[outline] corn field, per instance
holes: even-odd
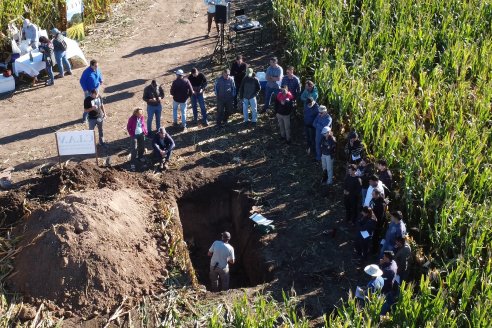
[[[0,25],[2,30],[6,30],[8,22],[21,16],[29,18],[42,29],[50,29],[53,27],[58,27],[64,30],[65,10],[65,0],[0,0]],[[118,2],[118,0],[84,0],[84,22],[89,25],[94,23],[98,20],[106,18],[110,12],[110,7],[112,3]],[[22,21],[18,19],[18,24]]]
[[[387,159],[399,182],[397,193],[406,212],[408,225],[419,228],[418,240],[431,261],[435,273],[403,288],[402,295],[390,317],[380,322],[378,311],[368,307],[358,311],[350,299],[337,313],[329,317],[327,326],[361,327],[382,324],[415,327],[488,327],[492,321],[492,229],[490,212],[492,189],[491,145],[492,113],[491,103],[492,87],[492,3],[488,0],[386,0],[365,1],[359,0],[274,0],[275,19],[287,41],[287,62],[296,65],[302,76],[313,78],[322,94],[321,103],[328,104],[341,124],[341,134],[349,128],[357,130],[374,156]]]

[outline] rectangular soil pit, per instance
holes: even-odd
[[[236,260],[235,264],[230,267],[230,288],[252,287],[265,282],[271,281],[273,277],[272,273],[267,271],[259,249],[259,234],[254,230],[252,222],[249,218],[252,202],[243,191],[234,190],[230,183],[216,182],[188,193],[178,201],[179,212],[184,238],[188,245],[191,260],[199,282],[209,289],[210,285],[209,277],[210,259],[207,254],[210,247],[215,240],[220,240],[220,236],[223,231],[229,231],[231,235],[230,244],[234,247]]]

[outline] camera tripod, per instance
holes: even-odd
[[[214,51],[212,55],[211,61],[214,61],[219,64],[223,64],[227,59],[227,54],[225,48],[225,27],[224,23],[220,23],[219,26],[219,33],[217,43],[216,43]]]

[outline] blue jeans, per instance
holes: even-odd
[[[152,130],[152,123],[154,115],[155,115],[156,119],[156,129],[157,131],[160,127],[161,117],[162,107],[161,103],[157,105],[147,105],[147,127],[149,134]]]
[[[52,83],[54,83],[54,80],[53,67],[47,63],[46,66],[46,70],[49,77],[49,81]]]
[[[304,128],[306,136],[306,140],[307,146],[310,150],[311,154],[315,155],[316,150],[315,147],[315,132],[316,132],[315,128],[311,126],[305,125]]]
[[[207,115],[204,98],[203,93],[202,93],[195,95],[194,93],[191,97],[191,102],[193,113],[193,117],[196,122],[198,118],[198,110],[197,105],[201,106],[200,107],[202,118],[203,123],[207,123]]]
[[[64,69],[71,73],[71,66],[66,56],[66,51],[54,51],[56,62],[58,66],[59,72],[61,76],[64,76]]]
[[[257,122],[257,102],[256,97],[254,97],[250,99],[243,99],[243,112],[244,122],[248,122],[249,120],[248,107],[251,106],[252,116],[252,122]]]
[[[186,128],[186,116],[187,106],[187,102],[179,103],[175,101],[173,101],[173,123],[176,124],[177,124],[178,117],[178,113],[177,111],[179,105],[181,112],[181,117],[183,128]]]
[[[316,160],[320,161],[321,159],[321,137],[322,139],[321,131],[316,129],[315,133],[315,144],[316,156]]]
[[[271,100],[273,94],[276,97],[280,89],[277,87],[278,88],[273,88],[266,86],[265,91],[265,102],[263,110],[267,110],[271,103]]]
[[[104,144],[104,140],[103,125],[103,121],[99,122],[98,123],[97,119],[90,119],[88,120],[89,126],[89,130],[94,130],[97,125],[98,129],[99,139],[99,144]]]

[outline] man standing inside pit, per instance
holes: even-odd
[[[213,243],[208,252],[208,254],[211,258],[210,269],[211,291],[220,291],[219,286],[219,278],[221,282],[221,290],[225,291],[229,289],[229,264],[234,264],[235,260],[234,249],[229,243],[231,236],[229,232],[225,231],[221,234],[221,241],[218,240]]]

